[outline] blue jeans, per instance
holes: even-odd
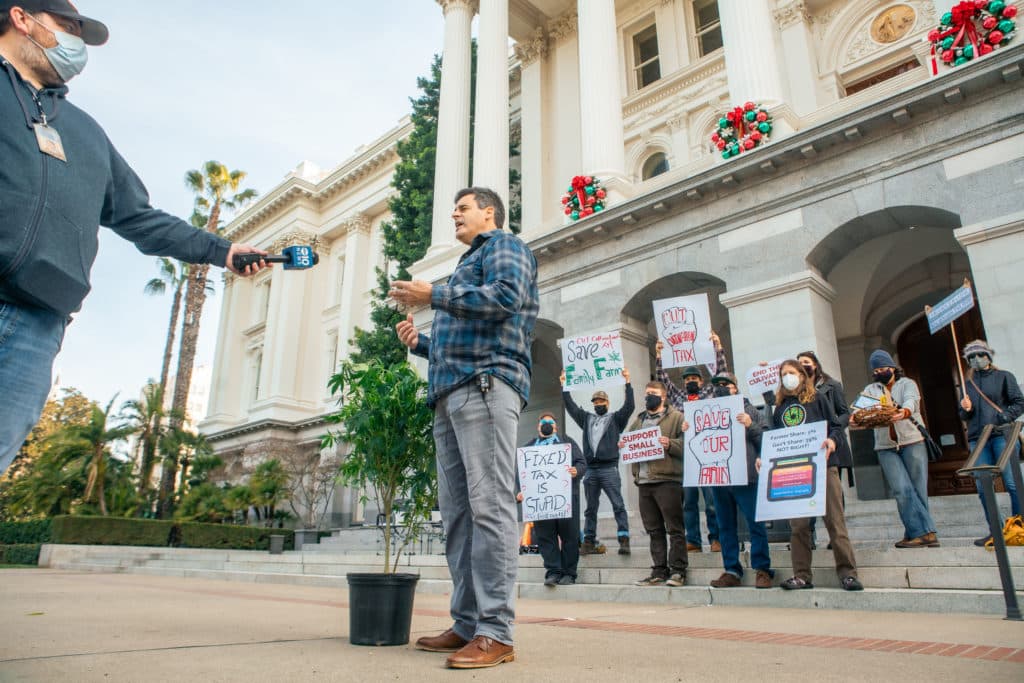
[[[739,559],[739,551],[737,507],[744,517],[750,532],[751,546],[750,564],[753,569],[766,571],[773,575],[770,565],[770,549],[764,522],[756,522],[757,481],[744,486],[726,487],[712,487],[722,553],[723,564],[725,571],[741,578],[744,571]]]
[[[588,467],[583,480],[583,485],[586,501],[584,533],[584,541],[596,542],[597,515],[600,499],[600,495],[602,491],[607,495],[612,507],[617,526],[617,537],[629,537],[628,517],[621,491],[621,479],[617,463],[611,466],[595,467]]]
[[[717,521],[712,487],[683,487],[683,493],[684,499],[683,503],[684,523],[686,531],[687,543],[702,546],[700,525],[699,504],[700,493],[703,493],[704,500],[709,542],[719,541],[719,530]]]
[[[882,449],[877,451],[877,456],[886,480],[893,492],[897,504],[898,512],[905,529],[905,539],[915,539],[937,530],[930,514],[927,487],[928,470],[927,451],[924,442],[906,445],[899,449]]]
[[[53,362],[61,346],[68,318],[47,310],[0,301],[0,474],[6,471],[22,446],[26,437],[38,421],[51,387]]]
[[[1019,444],[1016,444],[1014,452],[1002,474],[1004,486],[1009,494],[1011,503],[1011,515],[1021,514],[1021,507],[1019,498],[1016,488],[1016,481],[1011,468],[1019,466]],[[975,465],[995,465],[1006,444],[1006,436],[994,433],[987,442]],[[976,486],[987,518],[987,509],[984,497],[981,492],[980,480],[976,477]],[[977,440],[969,442],[970,451],[973,452]]]

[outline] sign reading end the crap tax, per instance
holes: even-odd
[[[571,465],[571,444],[561,444],[530,446],[517,449],[517,462],[521,491],[523,495],[522,507],[523,521],[537,521],[550,519],[567,518],[572,515],[572,479],[569,469]]]

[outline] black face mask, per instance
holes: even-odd
[[[645,397],[645,406],[648,411],[657,411],[662,403],[662,398],[658,395],[651,394],[647,394]]]
[[[885,370],[874,374],[874,379],[879,382],[883,384],[887,384],[891,380],[893,376],[893,370]]]
[[[731,395],[730,387],[721,385],[716,385],[714,388],[714,397],[726,397]]]
[[[696,381],[689,381],[685,383],[685,389],[688,394],[697,394],[700,389],[700,383]]]
[[[609,408],[605,405],[595,405],[594,408],[595,412],[598,416],[602,416],[606,414]]]
[[[817,376],[814,368],[809,365],[803,365],[803,370],[804,368],[805,373],[809,378],[813,379]]]
[[[554,425],[550,424],[540,424],[540,432],[543,436],[547,437],[552,435],[554,431]]]

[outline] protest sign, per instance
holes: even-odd
[[[572,515],[572,478],[569,471],[571,464],[571,444],[561,444],[530,446],[517,449],[517,461],[520,485],[520,489],[523,495],[522,507],[523,521],[537,521],[549,519],[567,518]]]
[[[925,311],[930,333],[934,334],[973,308],[975,304],[973,294],[973,290],[969,282],[965,281],[964,285],[957,289],[934,306],[925,306]]]
[[[663,342],[662,365],[664,369],[704,364],[711,368],[717,368],[716,352],[710,338],[712,331],[710,321],[708,298],[706,293],[701,294],[653,301],[654,315],[658,338]]]
[[[759,365],[755,366],[748,371],[746,377],[746,385],[747,393],[751,396],[760,396],[769,391],[777,391],[780,382],[779,369],[784,359],[779,359],[771,362],[764,366]]]
[[[758,480],[757,521],[821,516],[825,513],[827,458],[825,450],[822,445],[827,436],[827,422],[821,421],[794,427],[765,431],[762,438],[761,465]]]
[[[745,485],[747,481],[746,439],[744,426],[735,420],[736,415],[744,411],[743,399],[739,396],[729,396],[684,403],[684,416],[689,428],[684,434],[683,485],[688,487],[695,486],[724,486]]]
[[[574,391],[604,386],[625,385],[625,379],[622,373],[624,365],[620,335],[617,331],[577,336],[563,339],[560,343],[566,380],[564,389]]]
[[[623,433],[619,439],[625,443],[619,452],[623,463],[630,463],[661,459],[665,457],[664,448],[659,441],[662,435],[660,427],[656,426],[649,428]]]

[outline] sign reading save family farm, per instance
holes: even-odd
[[[570,337],[561,340],[561,346],[566,390],[573,391],[588,389],[604,386],[622,385],[626,383],[622,373],[624,366],[620,334],[616,332],[607,332]]]

